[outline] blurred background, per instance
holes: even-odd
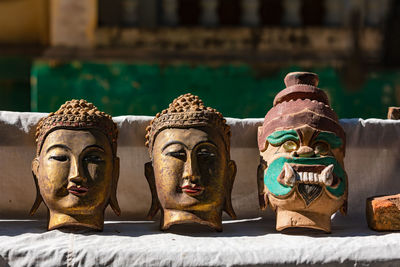
[[[62,103],[72,98],[84,98],[112,115],[154,115],[166,107],[178,95],[188,92],[199,95],[207,105],[218,109],[227,117],[263,117],[271,106],[275,94],[284,88],[283,77],[290,71],[314,71],[320,76],[320,87],[328,93],[332,106],[341,118],[362,117],[386,118],[387,106],[400,106],[400,0],[0,0],[0,110],[54,112]]]

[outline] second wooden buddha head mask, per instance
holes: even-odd
[[[204,106],[203,102],[196,96],[190,94],[186,94],[177,98],[170,104],[169,108],[156,115],[147,129],[146,141],[152,161],[146,164],[145,171],[153,196],[152,206],[149,212],[149,217],[153,217],[161,207],[162,214],[161,229],[168,229],[171,225],[185,223],[199,223],[213,228],[220,231],[222,227],[221,216],[224,209],[231,217],[235,217],[231,202],[231,192],[236,172],[236,166],[234,161],[230,160],[230,128],[221,114],[214,109]]]

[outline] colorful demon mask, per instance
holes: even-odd
[[[175,99],[168,108],[157,114],[147,128],[146,142],[152,161],[145,164],[145,174],[152,192],[152,204],[148,217],[152,218],[161,207],[161,229],[168,229],[171,225],[186,223],[197,223],[206,225],[218,231],[222,231],[222,210],[226,211],[231,217],[236,217],[231,202],[231,192],[236,172],[236,166],[234,161],[230,160],[230,128],[221,114],[214,109],[205,106],[199,98],[190,94],[185,94]]]
[[[285,84],[287,88],[278,93],[274,100],[273,107],[266,115],[263,123],[258,132],[258,141],[261,162],[258,171],[258,190],[261,209],[265,208],[268,203],[277,215],[276,227],[278,231],[292,227],[300,227],[311,228],[331,232],[331,215],[339,209],[346,214],[347,200],[347,177],[344,167],[343,160],[345,152],[345,134],[334,111],[330,108],[327,96],[323,91],[316,87],[318,83],[318,75],[311,73],[300,72],[288,74],[285,79]]]
[[[91,228],[97,230],[103,230],[105,208],[109,204],[118,216],[120,212],[116,196],[116,192],[119,173],[119,159],[116,155],[118,130],[110,115],[100,112],[94,105],[83,100],[71,100],[62,105],[59,110],[40,120],[36,132],[37,151],[36,156],[32,163],[32,170],[37,190],[37,198],[30,212],[32,216],[43,200],[49,211],[48,230],[65,227]]]

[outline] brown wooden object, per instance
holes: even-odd
[[[389,107],[388,110],[387,119],[398,120],[400,119],[400,107]]]
[[[339,210],[346,214],[347,206],[347,175],[344,169],[343,157],[344,159],[346,137],[343,129],[339,123],[337,115],[330,106],[328,98],[324,91],[317,88],[319,80],[317,74],[306,72],[292,72],[285,77],[286,88],[277,94],[273,102],[273,106],[266,115],[263,124],[258,130],[258,143],[260,154],[260,163],[257,173],[259,200],[260,208],[265,209],[268,205],[277,213],[276,228],[279,231],[290,228],[310,228],[330,232],[331,228],[330,219],[332,214]]]
[[[398,195],[393,195],[373,197],[368,198],[366,202],[366,213],[368,225],[371,229],[378,231],[400,231],[400,194],[396,194]]]

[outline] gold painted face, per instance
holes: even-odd
[[[205,129],[201,130],[193,128],[187,129],[176,129],[164,129],[156,138],[153,150],[154,159],[153,164],[158,195],[160,201],[164,208],[187,210],[200,210],[205,211],[210,209],[214,206],[221,206],[224,198],[223,189],[227,160],[223,141],[215,132],[210,129]]]
[[[168,228],[171,223],[196,222],[208,225],[219,230],[221,227],[221,216],[228,193],[230,199],[230,192],[236,170],[235,162],[229,160],[223,140],[218,132],[208,127],[203,127],[199,128],[190,128],[186,129],[172,128],[163,130],[157,136],[153,148],[153,166],[157,196],[164,213],[164,229]],[[170,209],[174,212],[185,211],[195,215],[195,217],[186,215],[181,213],[174,219],[169,216]]]
[[[34,159],[32,166],[35,174],[42,198],[50,211],[50,216],[49,229],[57,228],[66,225],[81,225],[101,230],[103,223],[104,210],[110,200],[111,194],[114,194],[113,188],[117,184],[119,164],[118,157],[115,161],[111,146],[105,135],[96,130],[74,130],[60,129],[52,132],[47,136],[43,144],[39,157]]]
[[[164,230],[175,224],[190,223],[197,223],[211,227],[218,231],[222,231],[222,211],[226,211],[234,219],[235,215],[231,201],[231,193],[236,171],[235,161],[230,160],[230,129],[221,113],[210,107],[206,107],[199,97],[189,93],[180,96],[173,100],[169,107],[156,115],[147,128],[146,141],[152,161],[145,164],[145,175],[152,193],[152,203],[147,218],[152,219],[157,212],[161,209],[161,229]]]

